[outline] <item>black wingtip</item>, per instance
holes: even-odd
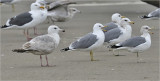
[[[146,15],[139,17],[142,19],[149,18],[151,18]]]
[[[113,45],[109,47],[111,47],[111,48],[115,49],[123,46],[119,46]]]
[[[61,49],[60,51],[62,52],[70,50],[68,46],[67,48]]]
[[[6,25],[4,25],[0,27],[3,28],[1,29],[9,27]]]
[[[12,52],[23,53],[27,51],[23,49],[15,49],[11,51],[14,51]]]

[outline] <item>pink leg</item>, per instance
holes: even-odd
[[[48,59],[47,55],[44,56],[46,56],[46,60],[47,64],[46,66],[49,66]]]
[[[27,28],[27,35],[26,36],[28,41],[32,39],[32,38],[29,37],[29,32]]]
[[[37,30],[36,26],[35,28],[34,26],[34,35],[38,35]]]
[[[42,56],[40,55],[41,67],[43,67],[42,62]]]
[[[23,34],[25,35],[25,30],[24,28]]]

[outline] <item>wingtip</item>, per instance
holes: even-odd
[[[68,46],[67,48],[62,49],[59,51],[64,52],[70,50]]]
[[[144,19],[151,18],[145,15],[143,16],[139,16],[139,18]]]
[[[4,25],[0,27],[1,28],[3,29],[9,27],[6,25]]]

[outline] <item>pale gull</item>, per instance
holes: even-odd
[[[77,50],[90,51],[90,53],[91,61],[95,61],[93,58],[93,54],[92,50],[94,50],[94,49],[99,47],[103,45],[104,41],[104,34],[102,30],[105,30],[103,29],[104,27],[102,24],[98,23],[96,23],[93,28],[93,32],[92,33],[88,33],[88,34],[82,37],[74,42],[70,44],[70,46],[61,50],[62,51],[66,51]]]
[[[108,26],[104,29],[107,30],[106,32],[112,29],[120,27],[119,26],[120,22],[122,18],[125,18],[125,16],[120,16],[122,15],[118,13],[114,13],[111,18],[112,20],[112,22],[104,24],[104,26]]]
[[[49,4],[48,15],[48,19],[50,19],[53,23],[56,22],[65,22],[71,20],[74,16],[75,14],[80,12],[78,9],[74,8],[68,8],[68,5],[72,4],[76,4],[77,3],[66,0],[58,0]]]
[[[42,57],[41,55],[45,55],[47,64],[46,66],[49,66],[48,61],[47,55],[52,53],[54,49],[55,50],[56,49],[60,41],[60,38],[58,33],[60,32],[58,31],[63,31],[64,33],[64,30],[59,28],[58,26],[52,25],[50,26],[49,26],[48,30],[48,34],[44,35],[38,36],[34,38],[28,42],[25,43],[22,47],[22,49],[14,49],[13,52],[22,53],[31,53],[35,55],[40,55],[41,67],[42,65],[43,67],[42,61]]]
[[[5,25],[4,25],[0,27],[4,29],[15,28],[20,29],[27,29],[27,33],[26,34],[25,30],[24,31],[24,33],[27,39],[29,40],[32,38],[30,38],[28,33],[28,29],[34,27],[39,24],[45,21],[47,17],[47,10],[46,12],[45,7],[40,5],[36,3],[32,3],[31,6],[31,11],[23,13],[20,14],[16,16],[9,19],[8,20]]]
[[[118,50],[123,50],[121,49],[125,50],[129,50],[128,51],[133,53],[137,53],[137,62],[139,62],[138,57],[139,57],[138,53],[141,52],[142,52],[150,48],[151,44],[151,38],[149,33],[150,31],[148,30],[152,29],[148,26],[142,26],[140,32],[143,34],[140,36],[133,37],[122,42],[114,45],[110,47]]]
[[[151,12],[147,15],[142,16],[139,18],[144,19],[159,19],[160,17],[160,8],[157,9]]]
[[[130,24],[134,24],[134,22],[133,21],[129,21],[131,20],[127,18],[123,18],[120,23],[119,27],[117,28],[115,28],[106,32],[104,32],[105,36],[105,42],[104,40],[105,43],[103,44],[107,44],[107,45],[109,49],[110,50],[111,50],[110,47],[110,45],[113,45],[121,42],[131,37],[132,32],[132,28]],[[116,56],[120,56],[118,55],[120,54],[116,55]]]

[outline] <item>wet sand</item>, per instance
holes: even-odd
[[[119,5],[113,6],[115,5],[101,6],[74,6],[83,12],[80,14],[76,14],[74,18],[71,21],[63,23],[54,23],[61,28],[67,30],[64,33],[60,32],[61,40],[59,46],[52,54],[48,55],[49,59],[49,64],[55,67],[40,67],[40,60],[38,55],[29,54],[25,53],[21,54],[13,53],[12,50],[16,48],[21,48],[22,44],[26,43],[26,39],[23,34],[21,30],[1,30],[1,79],[4,80],[35,80],[75,80],[103,80],[107,81],[118,80],[130,80],[132,81],[137,80],[142,81],[140,80],[147,81],[158,81],[159,71],[159,20],[147,20],[149,21],[142,20],[137,17],[148,13],[156,8],[150,5],[144,4],[137,4],[131,5]],[[76,40],[76,38],[84,35],[92,31],[93,25],[98,22],[103,24],[111,21],[110,17],[115,11],[129,18],[133,21],[135,21],[135,24],[131,26],[133,30],[132,34],[133,36],[140,35],[139,29],[143,25],[148,25],[156,28],[151,31],[155,34],[151,35],[152,39],[152,45],[150,49],[140,54],[140,58],[142,58],[145,63],[137,63],[136,54],[125,51],[121,51],[120,54],[126,56],[113,56],[112,52],[109,51],[103,46],[94,51],[94,58],[100,60],[92,62],[90,60],[89,52],[74,51],[66,52],[60,52],[60,49],[67,47],[72,41]],[[16,5],[16,11],[12,12],[10,6],[1,6],[1,25],[6,23],[7,19],[20,13],[29,10],[29,6],[21,4],[23,5]],[[52,23],[48,24],[45,22],[37,26],[38,30],[38,33],[45,34],[47,33],[47,29]],[[33,33],[33,29],[30,30],[33,38],[34,37]],[[43,59],[44,64],[47,63]],[[25,3],[28,4],[30,3]]]

